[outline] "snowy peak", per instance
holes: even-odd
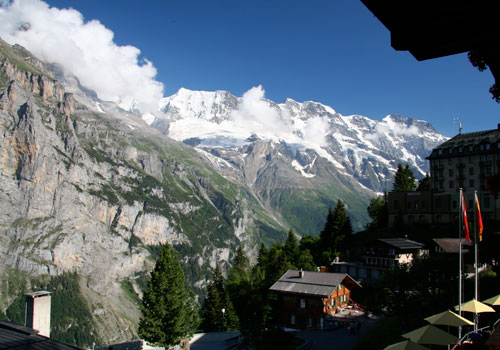
[[[306,164],[299,159],[299,153],[306,150],[313,151],[315,157],[321,158],[334,167],[340,173],[354,178],[364,186],[374,191],[381,191],[394,174],[398,163],[408,163],[419,178],[428,171],[426,157],[434,147],[445,140],[428,122],[398,115],[390,115],[379,121],[360,115],[342,116],[331,107],[314,101],[298,102],[290,98],[279,104],[265,98],[265,90],[260,86],[249,90],[241,97],[236,97],[226,91],[193,91],[186,89],[181,89],[175,94],[162,100],[162,114],[163,132],[174,139],[188,143],[206,152],[218,148],[240,150],[241,157],[245,157],[243,148],[261,141],[270,141],[275,144],[284,144],[300,151],[288,160],[291,169],[304,178],[315,178],[312,167],[305,168]],[[235,156],[232,152],[232,160],[226,159],[229,163],[234,162]],[[212,152],[219,155],[224,158],[223,153]]]
[[[202,119],[219,124],[228,117],[228,115],[238,106],[238,99],[227,91],[218,90],[214,92],[204,91],[192,91],[181,87],[174,95],[164,98],[160,102],[160,111],[166,114],[167,119],[174,120],[183,119],[187,117],[191,118]]]

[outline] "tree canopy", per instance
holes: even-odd
[[[225,282],[219,265],[217,264],[214,274],[213,280],[209,284],[207,288],[207,295],[202,307],[202,329],[207,332],[221,331],[238,329],[238,319],[233,308],[233,304],[225,287]]]
[[[184,274],[181,268],[179,260],[174,250],[167,244],[163,245],[153,270],[151,273],[151,278],[145,291],[142,300],[141,310],[142,316],[139,323],[139,335],[148,342],[163,346],[175,345],[185,338],[191,336],[196,329],[199,323],[198,316],[195,306],[193,293],[187,289]]]
[[[398,192],[410,192],[416,190],[416,180],[414,175],[408,164],[403,168],[403,164],[398,164],[398,168],[395,177],[393,187],[393,191]]]
[[[368,215],[372,220],[372,222],[368,224],[368,229],[372,230],[384,228],[388,227],[388,211],[386,197],[385,199],[386,194],[383,196],[375,197],[370,200],[370,204],[367,208]]]

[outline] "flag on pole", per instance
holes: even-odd
[[[482,217],[481,213],[479,200],[476,192],[475,191],[476,214],[476,217],[478,233],[479,241],[482,241],[483,226]]]
[[[470,244],[471,241],[469,233],[469,230],[467,216],[466,208],[465,204],[465,200],[462,191],[461,193],[462,199],[461,197],[462,205],[462,218],[463,232],[465,232],[465,237]]]

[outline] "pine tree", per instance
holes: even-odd
[[[288,235],[284,248],[287,261],[292,265],[296,265],[296,262],[300,253],[298,241],[295,233],[293,229],[290,229]]]
[[[396,173],[394,182],[393,187],[393,191],[398,192],[408,192],[415,191],[416,187],[416,180],[413,173],[409,167],[409,165],[407,165],[403,168],[402,164],[398,164],[398,168]]]
[[[325,225],[323,230],[321,231],[320,236],[320,245],[323,251],[324,250],[330,250],[333,244],[334,240],[334,217],[333,210],[330,206],[329,209],[327,216]]]
[[[224,331],[236,329],[238,328],[238,319],[235,313],[232,302],[226,289],[223,276],[219,265],[217,264],[213,279],[209,284],[207,288],[207,296],[203,304],[202,311],[202,319],[203,317],[202,328],[206,331]]]
[[[388,213],[387,202],[384,194],[384,197],[380,196],[381,197],[372,198],[369,205],[367,209],[368,214],[372,220],[372,222],[368,224],[368,229],[371,230],[386,228],[388,225]]]
[[[307,271],[316,271],[317,267],[317,266],[314,261],[313,257],[309,249],[305,249],[300,252],[296,265],[298,269],[301,269]]]
[[[431,188],[431,181],[430,177],[427,172],[425,176],[425,177],[418,181],[418,186],[416,190],[419,191],[429,191]]]
[[[159,257],[151,274],[151,278],[145,291],[143,296],[141,308],[142,316],[139,323],[139,327],[138,331],[140,336],[147,341],[162,346],[168,346],[177,344],[181,339],[191,336],[198,325],[198,316],[195,307],[193,296],[187,289],[184,274],[181,268],[178,257],[173,249],[166,243],[162,248]]]

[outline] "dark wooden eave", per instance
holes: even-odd
[[[391,46],[397,50],[407,50],[418,60],[425,60],[469,51],[478,48],[496,48],[500,42],[500,1],[427,1],[361,0],[364,4],[391,32]]]

